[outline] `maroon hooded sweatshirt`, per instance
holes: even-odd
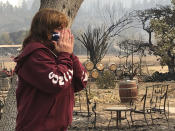
[[[50,50],[42,44],[33,42],[28,44],[23,51],[19,56],[15,58],[16,65],[15,70],[18,76],[18,86],[16,91],[17,107],[18,112],[16,122],[16,131],[61,131],[67,128],[71,124],[72,120],[72,116],[74,100],[74,92],[79,91],[86,87],[87,79],[87,74],[85,69],[75,55],[64,52],[58,54],[57,56]]]

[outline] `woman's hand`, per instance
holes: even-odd
[[[70,30],[71,29],[64,29],[58,32],[60,32],[60,37],[58,41],[59,42],[53,41],[55,48],[56,52],[60,53],[61,52],[66,52],[72,54],[74,45],[74,37]]]

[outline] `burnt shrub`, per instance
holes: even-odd
[[[150,76],[146,76],[144,79],[144,82],[159,82],[168,81],[175,80],[175,73],[168,73],[170,72],[166,73],[160,73],[157,71],[155,72]]]
[[[98,88],[102,89],[105,89],[114,88],[116,84],[115,79],[115,74],[109,70],[104,70],[102,74],[101,72],[101,75],[97,78],[96,83],[98,87]]]

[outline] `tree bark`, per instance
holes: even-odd
[[[68,16],[69,20],[69,26],[71,26],[74,19],[81,5],[84,0],[41,0],[41,4],[40,9],[45,8],[53,8],[58,10],[59,11],[64,13]]]
[[[0,121],[0,131],[15,131],[16,121],[16,116],[17,112],[16,105],[16,96],[15,92],[16,90],[14,86],[12,86],[9,90],[8,94],[3,111],[2,119]],[[84,0],[41,0],[41,2],[40,9],[45,8],[54,8],[60,11],[61,12],[65,13],[68,17],[69,21],[69,27],[71,27],[73,21],[81,5]]]
[[[167,64],[168,66],[168,70],[170,74],[171,72],[171,74],[175,72],[174,67],[175,66],[171,64]]]
[[[0,131],[15,131],[16,119],[17,112],[16,105],[16,87],[17,83],[16,76],[12,77],[14,78],[10,78],[12,79],[8,81],[10,81],[10,89],[8,91],[7,99],[6,99],[3,109],[3,113],[2,117],[0,121]]]

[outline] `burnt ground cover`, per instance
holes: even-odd
[[[97,89],[96,85],[92,83],[88,86],[90,89],[90,91],[88,87],[88,97],[90,102],[89,107],[90,113],[92,114],[89,118],[87,112],[86,93],[87,92],[83,91],[77,95],[76,96],[76,104],[74,105],[80,105],[81,103],[81,112],[80,110],[80,106],[74,107],[74,113],[72,125],[69,128],[70,131],[104,131],[108,130],[113,131],[117,130],[126,131],[174,131],[175,129],[175,83],[174,81],[159,83],[148,82],[146,83],[142,82],[138,83],[138,92],[139,90],[138,99],[139,99],[143,96],[145,89],[146,86],[149,86],[155,84],[168,84],[169,86],[168,92],[167,113],[168,115],[168,111],[169,109],[169,118],[168,122],[164,119],[159,119],[153,120],[154,124],[153,125],[149,115],[147,115],[148,122],[148,126],[144,121],[141,120],[144,120],[143,114],[138,114],[134,115],[134,119],[138,120],[140,120],[136,122],[134,126],[133,127],[130,118],[130,114],[131,113],[127,112],[127,118],[130,124],[130,128],[126,120],[122,120],[120,125],[117,129],[115,120],[112,120],[109,126],[108,126],[110,118],[110,112],[104,111],[105,108],[113,106],[128,106],[121,103],[120,101],[118,89],[118,85],[113,89]],[[95,101],[96,103],[96,119],[95,128],[94,125],[95,116],[92,110],[92,106],[93,108]],[[160,114],[160,118],[166,118],[161,116]],[[168,104],[169,104],[169,108],[168,109]],[[122,115],[124,115],[123,112]]]

